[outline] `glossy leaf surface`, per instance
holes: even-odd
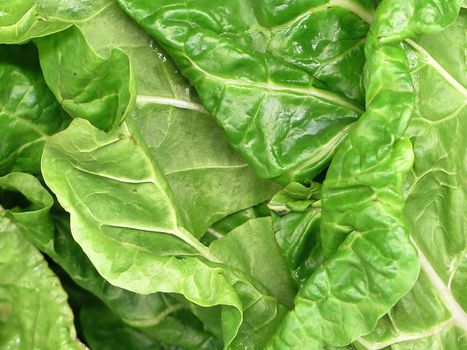
[[[337,152],[328,171],[322,192],[322,212],[321,231],[324,259],[323,265],[316,269],[297,295],[294,311],[288,314],[270,345],[271,349],[298,349],[302,348],[319,349],[324,346],[342,346],[371,331],[379,318],[410,290],[417,278],[419,270],[416,251],[410,241],[402,213],[404,203],[401,188],[405,174],[411,169],[413,158],[410,142],[403,135],[413,110],[415,96],[406,55],[399,41],[419,33],[430,33],[438,31],[455,21],[459,8],[457,2],[443,2],[442,7],[437,1],[415,2],[393,0],[382,2],[378,8],[366,45],[366,89],[367,111],[353,127]],[[429,19],[425,16],[413,16],[413,10],[417,13],[436,13]]]
[[[131,1],[122,0],[119,4],[155,38],[161,43],[196,89],[206,109],[216,117],[233,146],[238,149],[260,177],[273,178],[286,183],[291,179],[303,181],[317,174],[327,163],[346,132],[347,128],[363,111],[362,67],[364,62],[363,44],[368,28],[367,22],[371,17],[372,7],[365,2],[337,1],[290,1],[279,7],[268,1],[251,1],[247,0],[186,2],[177,0],[156,2],[143,0]],[[322,31],[322,23],[332,23],[330,31]]]
[[[80,24],[81,29],[93,50],[106,57],[112,49],[121,49],[127,54],[136,75],[137,103],[131,117],[149,149],[151,154],[160,167],[171,188],[187,229],[199,238],[210,225],[227,215],[237,211],[257,204],[269,198],[279,188],[274,183],[258,179],[242,158],[229,146],[222,131],[199,103],[186,81],[177,71],[171,62],[146,34],[127,18],[115,3],[90,21]]]
[[[464,349],[467,345],[467,305],[465,294],[467,261],[465,256],[467,219],[466,206],[467,196],[465,151],[467,146],[464,137],[467,133],[465,58],[464,50],[455,43],[466,43],[467,14],[463,9],[457,22],[446,30],[434,35],[424,35],[406,42],[405,48],[408,53],[412,77],[416,90],[416,105],[406,134],[411,140],[414,146],[415,159],[414,166],[404,184],[406,201],[404,212],[408,222],[412,239],[419,253],[422,272],[414,288],[389,312],[388,316],[380,320],[375,331],[356,342],[363,349],[394,349],[401,350],[419,348],[442,349]]]
[[[37,53],[34,47],[30,45],[20,46],[11,46],[1,45],[0,51],[0,175],[4,175],[11,171],[21,171],[36,174],[40,173],[40,159],[44,143],[48,136],[60,130],[68,124],[70,119],[61,109],[46,85],[41,73],[37,58]]]
[[[182,227],[170,189],[139,136],[125,122],[121,128],[105,133],[91,126],[87,121],[76,119],[67,130],[54,136],[45,146],[42,167],[45,181],[57,195],[60,202],[71,215],[71,227],[73,236],[93,263],[101,275],[113,284],[125,289],[144,294],[159,292],[173,292],[181,294],[190,301],[206,307],[224,304],[223,319],[224,342],[227,346],[237,335],[238,328],[242,322],[243,305],[255,305],[251,310],[256,322],[251,324],[255,329],[273,323],[283,310],[274,298],[270,297],[260,285],[224,266],[213,264],[220,262],[198,240]],[[242,332],[248,340],[249,328],[248,323]],[[102,169],[101,162],[108,162],[112,165]],[[95,193],[96,185],[100,190]]]

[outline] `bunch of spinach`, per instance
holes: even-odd
[[[19,0],[0,4],[0,313],[0,349],[186,349],[191,350],[242,349],[467,349],[467,212],[467,134],[465,56],[467,13],[461,0]]]

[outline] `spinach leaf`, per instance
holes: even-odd
[[[220,265],[220,261],[190,233],[185,229],[168,185],[152,158],[143,141],[130,122],[126,122],[119,128],[107,133],[95,128],[83,119],[75,119],[68,129],[53,136],[46,144],[42,160],[42,169],[45,181],[58,197],[59,202],[71,215],[71,230],[75,239],[103,277],[116,286],[143,294],[158,292],[180,293],[191,302],[206,307],[223,305],[222,320],[225,344],[229,345],[237,335],[243,316],[243,305],[248,305],[257,321],[252,324],[254,331],[272,322],[281,315],[283,309],[274,298],[268,296],[265,288],[257,281],[251,281],[242,274]],[[101,167],[102,162],[110,164],[106,169]]]
[[[187,2],[178,0],[149,2],[120,0],[121,7],[161,43],[196,89],[206,109],[213,114],[224,129],[230,142],[245,158],[259,176],[287,183],[291,180],[304,181],[317,174],[327,165],[336,147],[346,134],[348,127],[363,111],[362,71],[364,62],[363,45],[372,9],[370,4],[346,1],[294,1],[278,7],[271,1],[207,1]],[[327,32],[322,31],[323,23],[331,23]]]
[[[91,20],[80,23],[79,28],[65,33],[44,38],[36,42],[48,54],[41,57],[42,68],[56,77],[63,76],[61,80],[51,79],[47,80],[53,91],[60,90],[59,95],[72,96],[63,106],[75,117],[87,118],[96,126],[106,129],[121,122],[119,110],[130,110],[131,100],[121,98],[108,101],[101,98],[109,92],[111,97],[131,92],[133,88],[127,73],[129,66],[135,71],[137,103],[130,116],[171,187],[176,201],[188,229],[197,237],[201,236],[209,226],[230,213],[255,205],[269,198],[279,187],[270,182],[258,179],[239,155],[230,148],[221,130],[200,104],[188,85],[152,40],[131,22],[116,5],[110,5]],[[87,80],[81,78],[80,68],[85,62],[88,67],[95,65],[96,69],[85,73],[90,79],[90,86]],[[58,58],[73,50],[75,54],[68,61],[62,60],[60,64],[53,57]],[[104,61],[98,55],[105,57],[118,52],[121,59]],[[119,81],[119,74],[126,79],[119,87],[105,82]],[[80,52],[72,48],[79,43]],[[84,96],[87,100],[81,101]]]
[[[133,72],[127,55],[119,49],[112,50],[108,58],[103,58],[92,51],[79,29],[73,26],[69,29],[53,35],[35,40],[36,45],[38,46],[42,70],[47,83],[62,106],[72,117],[79,117],[89,119],[95,126],[105,130],[109,130],[123,121],[135,103],[135,85]],[[70,51],[74,54],[66,54]],[[85,71],[80,67],[86,67]]]
[[[107,6],[107,1],[103,0],[67,0],[63,1],[57,0],[15,0],[14,2],[10,1],[1,1],[0,6],[0,43],[13,44],[24,43],[33,38],[44,36],[64,30],[75,22],[83,20],[93,16]]]
[[[27,199],[27,207],[15,206],[7,209],[0,206],[0,347],[6,349],[84,349],[83,345],[77,340],[73,322],[73,315],[67,303],[67,297],[60,284],[59,280],[48,267],[43,257],[28,241],[23,233],[28,230],[46,230],[51,223],[47,220],[47,207],[51,205],[52,198],[44,191],[38,180],[31,175],[22,173],[12,173],[0,178],[0,203],[2,204],[7,191],[14,193],[22,193]]]
[[[138,350],[142,349],[161,350],[167,350],[175,348],[167,344],[175,341],[180,345],[174,349],[204,350],[217,350],[222,348],[221,342],[210,335],[201,329],[197,329],[192,325],[200,322],[187,312],[181,315],[183,322],[176,322],[174,318],[170,327],[133,328],[123,322],[107,308],[104,305],[97,303],[85,305],[80,311],[80,320],[87,341],[93,349],[125,350],[130,349]]]
[[[44,143],[48,136],[66,127],[71,119],[64,113],[45,83],[41,73],[35,48],[31,45],[17,46],[0,45],[0,174],[5,175],[12,171],[26,172],[34,174],[40,174],[40,159]]]
[[[466,107],[465,55],[462,48],[455,44],[466,41],[465,31],[467,15],[464,9],[454,25],[439,33],[430,35],[426,34],[406,42],[412,77],[416,91],[416,104],[406,134],[414,144],[415,162],[404,186],[406,202],[404,210],[412,240],[416,246],[420,257],[421,273],[415,287],[389,311],[388,316],[380,320],[375,330],[369,335],[357,341],[362,349],[411,349],[415,347],[435,349],[463,349],[467,344],[465,336],[467,325],[465,290],[465,273],[467,262],[465,255],[466,200],[467,196],[465,157],[466,144],[463,135],[467,134]]]
[[[426,2],[389,0],[382,2],[378,8],[366,45],[367,64],[366,75],[367,111],[351,129],[348,136],[339,148],[327,173],[322,192],[321,238],[324,260],[323,264],[315,270],[297,295],[294,310],[287,315],[268,347],[272,349],[295,348],[320,348],[324,346],[342,346],[371,331],[379,319],[403,296],[411,289],[418,276],[419,270],[416,251],[411,243],[403,216],[404,199],[401,190],[404,177],[411,167],[413,159],[410,141],[403,136],[413,109],[415,96],[406,55],[400,41],[418,34],[436,32],[454,22],[457,16],[460,3],[447,2],[440,6],[435,0]],[[413,12],[420,14],[435,14],[431,17],[419,15],[414,17]]]

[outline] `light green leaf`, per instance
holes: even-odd
[[[172,63],[152,41],[149,36],[144,33],[114,4],[90,21],[80,24],[80,28],[93,49],[103,55],[108,55],[112,49],[119,48],[128,54],[136,75],[137,105],[131,117],[149,149],[151,154],[162,170],[172,190],[180,213],[183,217],[188,230],[198,237],[205,233],[206,229],[220,219],[232,213],[255,205],[268,199],[278,190],[278,186],[269,181],[260,180],[247,165],[243,159],[228,145],[222,130],[211,116],[207,115],[188,84],[178,72]]]
[[[96,54],[86,41],[79,28],[73,27],[62,32],[35,40],[39,53],[42,70],[47,83],[64,109],[74,118],[84,118],[89,120],[93,125],[106,131],[118,125],[123,121],[134,106],[135,98],[135,84],[133,72],[128,56],[122,51],[118,49],[112,50],[107,58],[103,58]]]
[[[70,212],[72,234],[102,276],[116,286],[139,293],[170,292],[180,293],[191,302],[206,307],[223,305],[222,314],[224,341],[226,347],[235,338],[242,319],[243,307],[249,306],[256,318],[252,326],[259,328],[272,323],[280,316],[282,309],[274,298],[268,296],[257,282],[249,280],[221,265],[217,265],[218,261],[196,238],[183,228],[169,187],[142,140],[131,124],[125,122],[120,128],[105,133],[93,127],[85,120],[75,119],[67,130],[57,134],[46,143],[42,163],[44,179],[57,196],[63,207]]]
[[[107,0],[16,0],[14,1],[4,1],[0,2],[0,43],[12,44],[23,43],[33,38],[44,36],[64,30],[75,22],[83,20],[92,16],[104,8],[107,4]]]
[[[51,204],[52,198],[42,188],[39,182],[31,175],[20,173],[13,173],[0,178],[0,203],[2,204],[12,192],[19,192],[25,195],[31,202],[26,208],[16,207],[9,209],[0,206],[0,348],[13,350],[40,349],[49,350],[64,349],[85,349],[76,338],[73,322],[73,315],[67,304],[67,296],[61,287],[58,279],[48,267],[43,257],[26,239],[23,234],[24,229],[30,229],[34,226],[38,229],[46,229],[50,223],[47,219],[47,211]]]
[[[63,112],[45,83],[41,73],[37,58],[37,53],[33,45],[15,46],[9,46],[1,45],[0,51],[0,175],[4,175],[11,171],[21,171],[36,174],[40,173],[40,159],[44,143],[48,136],[62,129],[69,123],[70,118]]]
[[[304,181],[316,175],[328,164],[336,146],[341,142],[349,126],[363,111],[363,95],[362,72],[364,61],[363,46],[373,9],[366,1],[292,1],[283,6],[271,1],[243,0],[230,1],[206,0],[191,2],[176,0],[165,1],[119,0],[121,7],[161,43],[196,89],[206,109],[215,116],[225,131],[230,142],[245,158],[259,176],[287,183],[291,180]]]
[[[291,281],[290,276],[275,239],[270,216],[248,220],[230,232],[223,238],[212,242],[210,246],[211,253],[220,259],[224,263],[252,276],[259,281],[269,290],[271,295],[275,296],[283,305],[291,306],[295,292]]]
[[[396,350],[419,349],[463,349],[467,347],[467,302],[465,288],[467,281],[467,241],[466,237],[467,217],[467,170],[466,166],[467,102],[465,54],[462,43],[466,43],[467,14],[463,9],[457,22],[446,30],[434,35],[424,35],[406,42],[405,48],[408,53],[412,77],[416,90],[416,105],[406,133],[414,145],[415,160],[413,168],[404,185],[406,201],[404,210],[412,238],[419,252],[422,272],[413,290],[391,309],[387,317],[380,320],[375,330],[369,335],[358,340],[361,349],[392,349]]]
[[[321,238],[325,262],[314,272],[297,295],[294,310],[287,315],[277,333],[270,343],[269,349],[320,349],[324,346],[342,346],[369,332],[376,326],[377,320],[411,289],[418,276],[419,268],[416,251],[411,243],[402,213],[404,203],[401,188],[405,174],[411,169],[413,159],[410,142],[403,136],[413,109],[415,96],[406,55],[400,41],[415,35],[439,31],[455,21],[460,3],[429,1],[385,0],[379,6],[366,43],[366,89],[367,111],[352,128],[348,136],[338,149],[326,177],[322,192],[322,205]]]

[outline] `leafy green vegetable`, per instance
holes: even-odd
[[[314,269],[322,263],[322,254],[321,245],[319,237],[319,229],[321,220],[321,203],[319,199],[321,187],[318,183],[313,183],[310,187],[306,187],[298,183],[291,183],[271,199],[269,206],[272,212],[275,233],[277,242],[286,261],[296,283],[301,288]]]
[[[175,199],[186,222],[187,228],[197,236],[201,236],[209,226],[230,213],[255,205],[269,198],[279,188],[270,182],[259,180],[248,167],[241,157],[235,153],[224,139],[222,131],[191,94],[188,85],[176,72],[173,66],[143,32],[130,22],[116,5],[111,5],[90,21],[80,23],[79,26],[90,46],[83,42],[82,55],[89,56],[100,62],[93,50],[104,56],[108,56],[112,52],[125,52],[129,57],[122,62],[129,62],[135,72],[137,84],[137,105],[131,117],[154,158],[162,170],[173,191]],[[48,81],[54,91],[58,86],[67,95],[74,94],[75,89],[88,91],[88,96],[96,105],[100,105],[102,94],[99,90],[93,89],[74,77],[73,72],[79,71],[79,64],[74,67],[63,65],[72,79],[52,82]],[[76,107],[73,116],[85,118],[89,120],[105,121],[115,114],[109,113],[109,108],[101,108],[99,116],[85,104],[73,100],[69,102]],[[53,45],[64,41],[52,36],[40,40],[47,47],[52,47],[59,58],[62,52]],[[48,61],[42,57],[41,64],[52,72],[57,71],[55,61]],[[66,38],[73,44],[79,39],[84,40],[77,29]],[[97,74],[104,79],[108,79],[106,74]],[[109,68],[113,66],[113,62],[107,62]],[[101,33],[106,33],[103,41]],[[98,123],[92,122],[95,126],[99,127]],[[116,94],[119,89],[112,89]],[[126,84],[126,90],[131,88]]]
[[[385,1],[379,7],[366,45],[367,57],[367,111],[353,128],[337,152],[327,173],[322,195],[323,207],[321,233],[324,258],[324,264],[316,269],[296,296],[295,309],[284,320],[275,337],[270,344],[270,348],[319,348],[323,345],[342,346],[373,329],[378,319],[401,297],[411,289],[418,275],[417,257],[408,235],[402,215],[403,199],[400,189],[404,175],[412,166],[411,144],[402,136],[413,108],[414,94],[405,53],[399,41],[421,31],[434,32],[454,22],[459,6],[453,2],[438,8],[434,2],[403,4],[398,1]],[[430,22],[424,17],[412,16],[411,9],[423,13],[435,13]],[[400,18],[406,18],[405,26],[400,26]]]
[[[262,288],[226,270],[221,266],[216,266],[220,261],[190,233],[184,228],[168,185],[150,155],[143,142],[130,123],[124,123],[120,128],[105,133],[93,127],[85,120],[75,119],[67,130],[55,135],[45,146],[42,162],[44,179],[53,191],[58,194],[58,199],[65,209],[71,213],[71,227],[74,239],[78,242],[102,276],[114,285],[137,293],[172,292],[179,293],[192,302],[206,307],[224,304],[223,319],[224,340],[227,345],[235,338],[242,319],[243,308],[241,299],[258,304],[258,310],[252,309],[269,322],[277,315],[280,305],[272,298],[262,294]],[[101,162],[113,164],[105,169],[100,169]],[[241,290],[235,290],[231,285],[236,283]]]
[[[162,329],[157,329],[156,327],[144,328],[133,328],[123,322],[107,308],[101,304],[91,304],[83,307],[80,311],[80,318],[84,331],[86,339],[94,350],[107,349],[111,350],[142,349],[173,349],[173,347],[159,342],[158,339],[162,339],[169,343],[178,338],[179,349],[208,350],[222,349],[221,342],[217,340],[201,329],[196,329],[192,325],[200,322],[191,315],[185,313],[182,317],[187,320],[183,322],[173,324],[169,331]],[[157,337],[154,336],[156,332]]]
[[[0,78],[1,82],[0,89],[0,175],[5,175],[12,171],[22,171],[36,174],[40,174],[40,159],[44,143],[48,136],[64,128],[69,122],[69,117],[63,112],[44,82],[36,56],[36,50],[32,45],[22,46],[9,46],[1,45],[0,50]]]
[[[2,1],[0,4],[0,43],[12,44],[23,43],[33,38],[39,37],[64,30],[75,22],[87,19],[102,10],[109,3],[105,0],[69,0],[65,1],[53,0],[15,0],[14,2],[8,1]]]
[[[225,350],[278,350],[463,349],[467,347],[466,250],[466,99],[465,54],[467,14],[462,0],[117,0],[24,0],[0,3],[0,44],[0,66],[0,232],[0,349],[77,349],[86,346],[92,349]]]
[[[467,345],[467,324],[465,292],[465,272],[467,261],[464,253],[466,248],[465,229],[467,223],[466,202],[467,196],[465,156],[466,145],[464,136],[467,132],[466,107],[465,57],[462,47],[457,47],[456,42],[465,42],[465,28],[467,15],[464,9],[455,24],[446,30],[434,35],[424,35],[406,43],[412,76],[416,90],[416,105],[406,134],[414,144],[415,164],[406,181],[405,188],[406,205],[404,211],[410,230],[411,236],[419,252],[422,273],[413,289],[389,312],[388,316],[380,320],[374,332],[358,341],[363,349],[377,349],[381,348],[398,349],[426,348],[435,349],[464,349]],[[442,105],[433,101],[450,101]]]
[[[39,50],[41,66],[47,83],[64,109],[73,117],[79,117],[89,119],[95,126],[108,131],[114,126],[118,126],[126,117],[133,106],[135,98],[134,78],[128,56],[119,49],[112,50],[107,59],[99,57],[87,44],[84,37],[77,27],[72,28],[48,37],[35,40]],[[66,52],[73,52],[73,55],[67,55]],[[86,71],[80,68],[86,66]]]
[[[85,349],[76,338],[73,322],[73,316],[67,304],[67,296],[61,287],[58,279],[48,267],[46,262],[40,253],[28,242],[23,234],[24,230],[44,230],[51,223],[46,220],[47,205],[51,205],[52,199],[47,193],[41,192],[42,188],[38,181],[31,175],[20,173],[12,173],[0,178],[0,202],[2,206],[14,192],[18,191],[25,194],[30,202],[26,207],[14,206],[10,208],[0,207],[0,348],[8,349]]]
[[[286,183],[291,179],[302,181],[320,172],[330,159],[336,146],[342,139],[351,123],[363,112],[363,91],[361,73],[364,61],[363,46],[372,9],[368,4],[354,4],[347,1],[291,2],[284,6],[276,6],[265,1],[206,1],[188,2],[177,0],[161,2],[120,0],[121,6],[164,46],[195,87],[208,111],[213,114],[224,129],[231,144],[238,150],[261,177],[274,178]],[[327,23],[329,30],[324,33],[322,23]]]

